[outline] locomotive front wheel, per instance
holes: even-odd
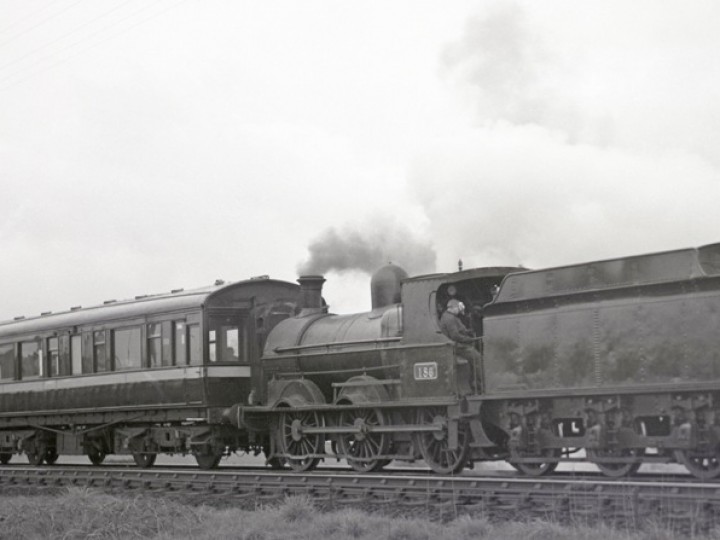
[[[423,426],[434,425],[439,427],[438,431],[415,433],[415,440],[423,458],[433,471],[439,474],[455,474],[461,471],[466,464],[469,445],[469,438],[467,428],[461,425],[458,430],[458,447],[454,449],[449,449],[448,424],[447,411],[441,407],[420,409],[417,414],[416,423]]]
[[[596,465],[603,475],[616,478],[633,475],[639,470],[641,463],[634,460],[644,455],[644,451],[640,449],[606,450],[608,449],[586,449],[587,459]],[[625,457],[630,458],[633,462],[623,463],[610,463],[599,461],[603,458],[623,458]]]
[[[706,480],[717,478],[720,474],[720,452],[702,452],[690,450],[676,450],[674,454],[676,459],[680,464],[684,465],[691,474],[699,479]]]
[[[12,453],[8,452],[0,452],[0,464],[5,465],[9,463],[13,455]]]
[[[355,428],[357,432],[341,435],[338,442],[340,453],[345,455],[348,463],[353,469],[359,472],[372,472],[380,470],[390,462],[386,459],[379,459],[380,455],[387,454],[389,447],[389,438],[386,433],[373,433],[370,429],[374,426],[381,426],[386,424],[385,417],[380,409],[360,409],[358,410],[344,410],[340,413],[339,426]]]
[[[157,457],[156,453],[137,452],[133,452],[132,455],[134,461],[138,467],[143,468],[149,468],[153,466],[155,462]]]
[[[324,434],[304,434],[304,429],[321,427],[323,423],[320,415],[313,411],[299,411],[287,410],[280,413],[278,439],[284,454],[292,456],[298,456],[298,458],[287,458],[286,462],[292,469],[299,472],[313,470],[319,462],[320,457],[312,457],[324,451]]]

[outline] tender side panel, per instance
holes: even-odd
[[[484,319],[485,338],[484,342],[486,387],[489,393],[501,393],[529,389],[537,390],[579,388],[627,388],[660,383],[687,383],[720,381],[720,281],[715,277],[660,286],[638,287],[625,296],[614,293],[580,296],[576,302],[566,298],[553,301],[523,302],[489,312]]]

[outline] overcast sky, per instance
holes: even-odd
[[[293,281],[301,270],[326,274],[325,296],[335,312],[360,311],[369,308],[369,270],[391,260],[412,273],[455,270],[461,257],[466,267],[520,264],[535,268],[720,242],[720,3],[713,1],[398,1],[0,0],[0,247],[0,319],[213,283],[214,279],[236,280],[262,274]]]

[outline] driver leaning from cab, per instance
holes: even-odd
[[[480,353],[472,346],[476,340],[473,332],[466,327],[460,318],[464,311],[464,304],[456,299],[453,298],[448,301],[446,310],[442,314],[440,320],[440,328],[445,335],[456,343],[456,353],[459,357],[458,362],[459,365],[467,364],[469,360],[474,365],[478,365],[481,358]]]

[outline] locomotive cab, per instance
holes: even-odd
[[[440,318],[450,300],[455,299],[463,303],[466,309],[461,319],[465,326],[473,331],[478,338],[483,337],[483,307],[493,301],[495,292],[506,274],[520,270],[515,267],[491,267],[473,269],[447,274],[435,274],[411,278],[404,282],[402,292],[404,335],[403,343],[409,348],[434,346],[426,351],[433,356],[420,364],[435,364],[438,374],[431,389],[423,376],[423,371],[417,368],[418,362],[411,366],[413,383],[409,386],[411,395],[422,396],[430,392],[436,395],[449,395],[458,393],[460,386],[465,386],[469,376],[457,369],[459,364],[465,364],[459,358],[456,345],[440,330]],[[483,368],[478,354],[470,365],[470,387],[473,392],[480,392]],[[480,353],[482,341],[478,339],[474,346]],[[413,349],[413,358],[419,353]],[[467,387],[460,393],[467,393]]]

